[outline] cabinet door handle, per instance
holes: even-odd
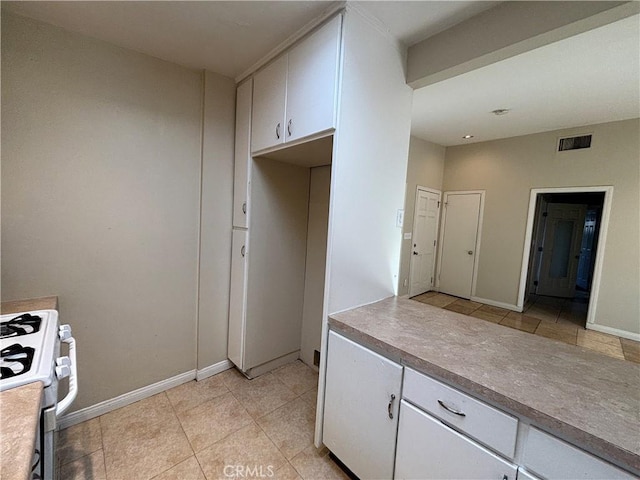
[[[390,400],[388,404],[388,415],[390,419],[393,419],[393,403],[396,397],[395,394],[391,394],[390,396]]]
[[[245,201],[242,205],[242,211],[245,215],[247,212],[247,204]]]
[[[246,252],[246,248],[244,244],[241,248],[241,253],[242,257],[245,257]]]
[[[289,136],[293,135],[292,134],[292,119],[289,119],[287,127],[287,131]]]
[[[453,414],[463,417],[467,416],[464,412],[457,410],[447,405],[441,400],[437,400],[438,404],[443,408]]]
[[[279,122],[276,126],[275,132],[276,134],[277,139],[280,139],[280,129],[281,125]]]

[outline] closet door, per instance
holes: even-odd
[[[278,145],[285,141],[285,109],[288,56],[285,54],[257,73],[254,77],[253,106],[252,118],[251,151],[254,152]]]
[[[248,234],[247,230],[238,230],[234,229],[232,235],[232,252],[231,275],[228,343],[228,357],[241,371],[244,367],[244,344],[246,321],[246,295],[248,252],[247,246]]]
[[[289,54],[287,84],[286,124],[285,133],[287,142],[333,129],[335,125],[335,115],[337,99],[337,89],[339,66],[340,36],[342,16],[338,15],[291,50]]]
[[[251,159],[250,149],[251,135],[251,125],[252,95],[253,79],[250,79],[239,86],[237,90],[236,107],[236,129],[235,146],[234,169],[234,188],[233,227],[248,228],[248,215],[249,201],[248,197],[250,176],[249,171]]]

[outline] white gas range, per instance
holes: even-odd
[[[51,480],[55,478],[55,437],[56,419],[71,405],[77,394],[77,370],[75,340],[71,334],[70,325],[59,326],[57,310],[40,310],[4,315],[0,315],[0,392],[40,380],[44,387],[38,436],[34,456],[33,479]],[[69,390],[64,399],[58,401],[58,382],[68,376]],[[60,355],[61,342],[68,344],[69,356]]]

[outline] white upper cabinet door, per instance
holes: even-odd
[[[328,345],[324,413],[323,442],[347,467],[361,479],[392,479],[393,473],[400,393],[402,378],[402,366],[383,357],[331,331],[329,335]]]
[[[234,192],[233,227],[248,228],[248,212],[249,204],[248,197],[250,176],[249,175],[249,167],[251,160],[250,148],[251,136],[251,126],[252,92],[253,81],[251,78],[239,86],[237,90],[236,107],[236,114],[234,174]]]
[[[338,15],[290,51],[287,82],[287,91],[285,141],[292,141],[335,128],[335,115],[337,99],[337,90],[339,66],[340,36],[342,16]]]
[[[285,142],[285,105],[288,55],[283,55],[254,76],[253,105],[251,128],[251,151],[256,152]]]

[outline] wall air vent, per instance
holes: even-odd
[[[559,152],[573,150],[583,149],[591,147],[592,135],[588,133],[588,135],[577,136],[573,137],[559,138],[558,149]]]

